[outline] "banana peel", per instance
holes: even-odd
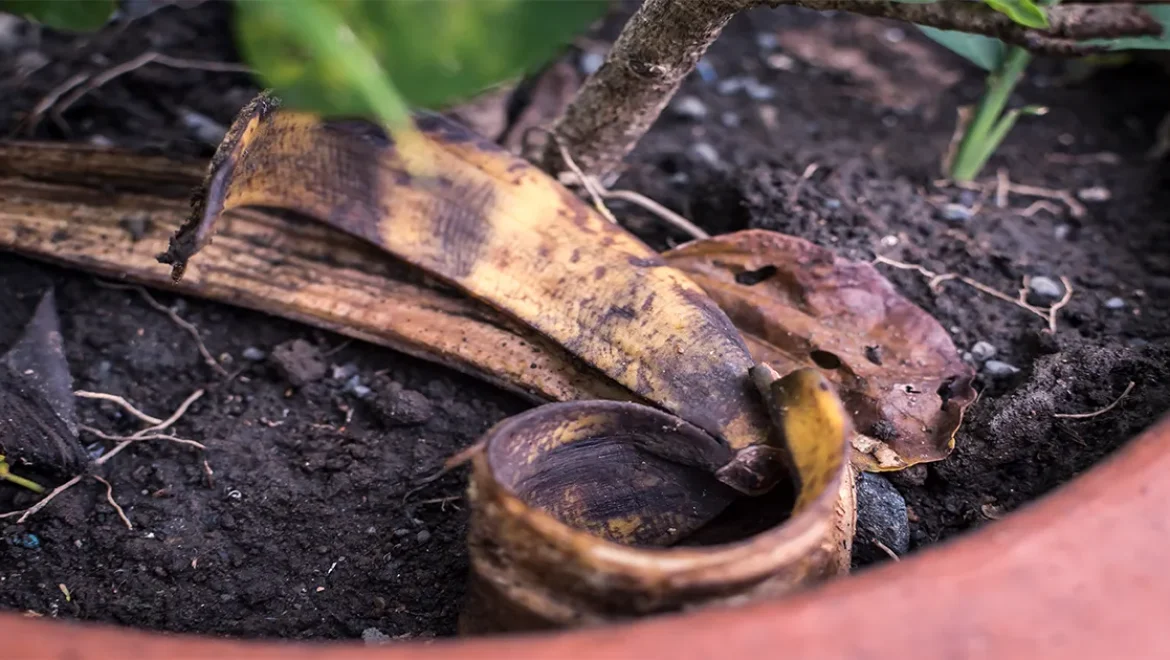
[[[469,495],[472,507],[469,537],[471,568],[468,596],[458,624],[464,635],[510,632],[600,624],[659,613],[780,596],[848,571],[855,523],[854,472],[846,457],[850,420],[829,382],[815,368],[798,370],[782,377],[766,367],[753,370],[753,379],[780,425],[785,442],[796,449],[797,489],[779,488],[762,497],[742,498],[726,510],[711,510],[711,502],[730,489],[709,474],[686,466],[696,461],[683,455],[708,448],[703,431],[660,410],[632,403],[595,401],[547,404],[501,422],[485,435],[482,450],[474,458]],[[681,540],[675,532],[692,510],[712,521]]]
[[[383,346],[466,373],[520,395],[534,403],[593,398],[638,401],[637,396],[575,359],[555,344],[488,307],[439,284],[366,243],[316,223],[255,210],[234,211],[180,283],[174,284],[155,258],[188,214],[190,191],[200,185],[207,164],[75,144],[19,142],[0,145],[0,247],[51,262],[81,268],[97,274],[270,313]]]
[[[640,398],[700,428],[711,437],[712,450],[701,454],[704,468],[741,493],[758,494],[770,490],[786,473],[788,457],[784,448],[769,444],[770,423],[747,375],[754,362],[746,344],[730,320],[700,288],[635,237],[602,217],[553,179],[498,146],[437,115],[420,115],[415,122],[422,139],[398,146],[376,125],[360,120],[323,119],[315,115],[281,109],[275,99],[264,94],[242,111],[211,162],[205,188],[196,196],[193,216],[175,235],[160,261],[172,264],[175,279],[181,279],[191,257],[210,242],[224,212],[245,207],[273,208],[298,213],[368,242],[537,332]]]
[[[685,244],[663,254],[667,263],[689,275],[727,313],[746,338],[754,359],[771,365],[782,373],[817,366],[838,389],[858,431],[852,437],[854,464],[866,471],[891,471],[945,458],[950,453],[965,410],[975,399],[974,370],[962,360],[948,333],[934,318],[902,296],[871,264],[849,260],[800,238],[762,230],[748,230]]]

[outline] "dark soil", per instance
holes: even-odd
[[[1017,100],[1051,106],[1048,116],[1021,121],[993,162],[1017,182],[1071,191],[1108,190],[1108,201],[1087,201],[1081,218],[1060,202],[1023,212],[1039,198],[1012,194],[1005,209],[988,197],[971,217],[947,205],[975,206],[981,193],[934,186],[958,105],[979,97],[981,73],[899,25],[795,11],[762,11],[736,19],[708,57],[714,79],[694,75],[679,95],[696,97],[707,113],[700,119],[669,110],[632,156],[620,186],[636,189],[682,212],[714,233],[762,227],[805,237],[858,259],[889,258],[967,276],[1014,296],[1024,276],[1067,277],[1075,290],[1051,335],[1040,317],[953,280],[931,292],[920,273],[883,266],[891,281],[948,327],[961,351],[986,341],[1018,372],[997,377],[981,369],[981,398],[969,411],[951,459],[889,476],[909,506],[910,550],[970,530],[1064,483],[1152,423],[1170,402],[1170,168],[1145,158],[1159,120],[1170,108],[1170,85],[1159,69],[1138,63],[1073,83],[1062,82],[1062,63],[1040,62]],[[154,294],[201,330],[203,342],[235,376],[225,381],[204,363],[191,336],[132,291],[101,288],[92,277],[6,255],[0,259],[0,288],[33,305],[48,285],[56,290],[67,354],[77,389],[119,394],[156,417],[166,417],[197,388],[207,391],[175,426],[176,435],[205,443],[206,453],[168,442],[142,442],[109,461],[103,472],[135,528],[127,530],[96,480],[86,479],[22,525],[0,519],[0,607],[156,629],[260,637],[355,637],[373,627],[390,636],[452,635],[466,571],[462,470],[424,484],[446,458],[528,404],[449,370],[282,320],[221,305]],[[154,66],[126,74],[83,97],[57,120],[47,116],[33,136],[121,144],[169,154],[210,155],[216,133],[257,90],[245,75]],[[191,10],[163,9],[113,35],[90,38],[19,34],[3,38],[0,126],[10,131],[47,91],[79,70],[100,70],[152,48],[172,56],[234,62],[226,7],[211,2]],[[139,423],[111,403],[79,399],[80,422],[116,435],[137,431]],[[644,212],[614,206],[630,228],[658,248],[682,240]],[[721,82],[753,75],[774,94],[720,94]],[[13,486],[0,486],[2,509],[24,508],[35,497]],[[1087,419],[1057,419],[1052,413],[1097,411],[1115,400],[1132,381],[1133,390],[1110,412]]]

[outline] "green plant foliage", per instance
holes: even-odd
[[[288,105],[326,114],[354,114],[402,117],[405,105],[435,109],[458,102],[540,66],[608,8],[608,0],[249,0],[237,3],[237,40],[245,58]]]
[[[987,71],[995,71],[1002,63],[1007,51],[1007,46],[1000,40],[992,37],[955,31],[943,30],[929,27],[917,26],[925,35]]]
[[[1010,17],[1014,22],[1027,27],[1038,29],[1045,29],[1050,26],[1044,9],[1038,6],[1031,0],[984,0],[988,5],[997,11]]]
[[[99,29],[107,23],[116,10],[116,0],[0,0],[0,11],[10,13],[55,29],[74,31],[90,31]]]

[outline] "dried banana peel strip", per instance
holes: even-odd
[[[753,361],[746,343],[724,313],[694,282],[666,264],[656,252],[585,205],[552,178],[493,144],[442,118],[424,115],[416,121],[424,139],[396,146],[380,128],[360,120],[324,120],[314,115],[281,110],[275,100],[263,95],[240,114],[212,163],[206,186],[191,221],[177,233],[162,260],[173,265],[179,278],[191,256],[210,241],[222,212],[243,207],[268,207],[297,212],[369,242],[527,326],[646,401],[685,420],[711,435],[712,449],[701,454],[704,468],[743,493],[768,491],[782,475],[785,455],[767,444],[770,424],[747,375]],[[417,163],[426,163],[426,176],[419,176]]]

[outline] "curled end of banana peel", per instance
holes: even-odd
[[[189,260],[211,241],[219,218],[224,210],[225,191],[234,172],[234,165],[239,161],[251,135],[268,116],[280,108],[280,100],[267,90],[260,94],[241,110],[238,117],[243,120],[234,122],[211,159],[203,184],[193,192],[191,200],[191,211],[186,221],[171,238],[167,250],[157,256],[158,262],[172,266],[171,279],[177,283],[183,278]]]

